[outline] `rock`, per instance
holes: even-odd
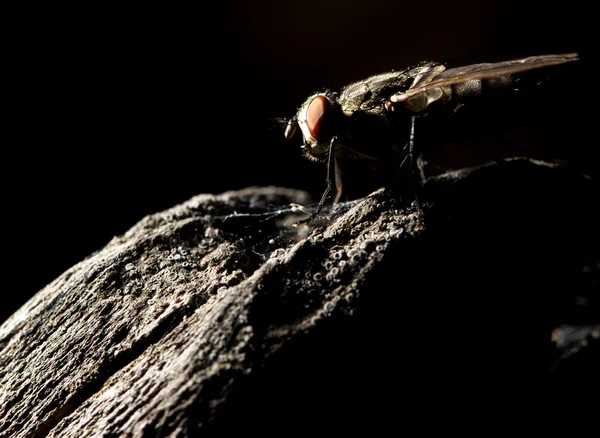
[[[217,195],[200,195],[166,211],[151,215],[49,284],[0,327],[1,354],[0,435],[13,437],[148,436],[194,436],[198,433],[252,433],[384,431],[397,426],[399,411],[406,420],[426,409],[446,415],[485,409],[486,401],[514,388],[507,373],[525,374],[547,371],[550,333],[562,324],[579,324],[581,299],[597,293],[597,262],[600,258],[596,183],[564,167],[521,159],[454,172],[429,179],[419,194],[420,208],[410,190],[380,189],[365,198],[339,205],[334,212],[308,225],[297,225],[311,201],[305,192],[275,187],[256,187]],[[599,314],[588,300],[587,323]],[[581,268],[586,263],[595,266],[593,272]]]

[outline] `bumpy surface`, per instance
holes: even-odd
[[[519,161],[449,174],[432,180],[424,187],[422,212],[403,194],[384,189],[356,202],[342,205],[324,222],[295,226],[310,198],[303,192],[276,188],[251,188],[218,196],[201,195],[171,209],[148,217],[99,251],[70,269],[41,291],[0,327],[0,435],[14,437],[69,436],[194,436],[198,430],[219,432],[305,430],[356,430],[360,426],[385,429],[395,422],[399,405],[410,398],[412,407],[403,414],[421,410],[419,399],[433,392],[446,409],[475,409],[499,383],[504,372],[548,368],[546,353],[552,329],[575,322],[582,306],[587,319],[597,289],[598,215],[588,201],[598,193],[590,180],[544,164]],[[555,341],[552,369],[560,369],[561,354],[573,350],[573,343]],[[597,351],[597,327],[587,325],[585,348]],[[448,402],[456,389],[471,396],[472,407]]]

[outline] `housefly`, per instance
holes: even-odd
[[[402,164],[409,159],[411,177],[418,185],[425,177],[421,155],[422,147],[415,138],[415,132],[421,120],[436,112],[452,113],[465,104],[479,100],[487,95],[503,94],[515,88],[521,74],[534,70],[562,64],[578,60],[578,55],[574,53],[556,55],[544,55],[494,63],[483,63],[448,69],[442,63],[424,62],[410,68],[376,75],[343,87],[339,93],[330,91],[318,92],[307,98],[299,108],[295,116],[288,120],[284,136],[290,140],[299,126],[303,139],[303,154],[310,159],[327,163],[327,185],[316,210],[307,221],[317,216],[332,193],[334,185],[338,191],[333,204],[338,202],[342,192],[341,159],[351,157],[377,161],[386,160],[393,156],[402,158]]]

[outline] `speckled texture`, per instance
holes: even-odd
[[[543,164],[517,162],[447,175],[430,181],[423,190],[423,215],[407,195],[383,188],[363,200],[341,205],[329,219],[294,227],[309,199],[304,192],[275,188],[251,188],[218,196],[201,195],[171,209],[148,217],[44,288],[0,327],[0,435],[13,437],[152,436],[194,436],[198,430],[217,432],[301,430],[350,430],[372,422],[395,404],[381,406],[385,394],[412,398],[423,391],[445,394],[459,382],[461,391],[475,395],[492,384],[480,377],[501,368],[515,370],[532,365],[521,354],[549,342],[551,329],[577,314],[565,311],[567,304],[581,295],[580,261],[599,247],[596,220],[585,201],[595,189],[588,181]],[[420,380],[419,391],[408,390],[407,381]]]

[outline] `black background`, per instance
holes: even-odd
[[[145,215],[160,211],[201,193],[215,193],[256,185],[277,185],[306,189],[318,198],[324,184],[324,168],[301,157],[299,141],[285,142],[279,129],[269,129],[268,117],[290,117],[308,94],[326,87],[336,88],[367,76],[427,60],[464,64],[574,51],[582,55],[580,80],[565,85],[564,92],[574,97],[572,107],[557,107],[556,112],[579,113],[579,126],[565,126],[585,140],[593,112],[581,106],[595,101],[593,15],[584,2],[448,1],[411,2],[306,0],[301,2],[205,2],[193,9],[170,6],[114,8],[70,7],[14,11],[3,64],[6,109],[2,164],[4,255],[2,266],[4,303],[2,320],[62,272],[131,227]]]

